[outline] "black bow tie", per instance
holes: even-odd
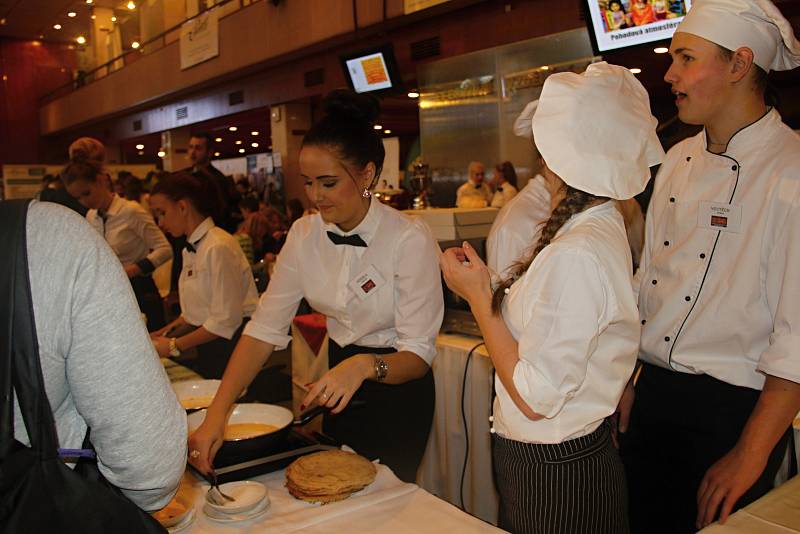
[[[363,240],[358,234],[354,234],[346,236],[341,235],[334,233],[336,232],[327,231],[327,236],[334,244],[339,245],[349,245],[359,247],[367,247],[367,244]]]
[[[497,189],[498,191],[503,192],[503,188],[502,186],[498,186]]]
[[[107,222],[109,216],[107,212],[104,210],[100,210],[98,209],[97,213],[99,217],[100,217],[104,224]]]
[[[482,185],[483,184],[475,184],[475,189],[481,189]]]
[[[199,240],[197,243],[193,244],[187,241],[184,246],[183,248],[189,252],[192,253],[196,253],[196,245],[199,244]]]

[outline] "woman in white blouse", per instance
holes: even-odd
[[[332,409],[323,422],[323,431],[369,458],[379,458],[402,479],[413,481],[425,447],[433,415],[434,387],[430,366],[435,354],[435,339],[444,314],[436,244],[424,223],[371,199],[370,189],[378,179],[384,159],[383,143],[372,125],[378,114],[378,103],[371,97],[337,90],[324,100],[326,115],[305,136],[300,154],[300,170],[307,196],[320,213],[295,221],[277,261],[274,275],[229,364],[204,423],[189,439],[190,461],[205,473],[211,470],[213,458],[221,444],[227,409],[260,369],[275,348],[283,348],[289,343],[289,326],[303,297],[313,309],[326,315],[329,338],[329,371],[310,387],[302,408],[318,403]],[[361,406],[350,406],[351,398],[365,401]]]
[[[221,207],[221,197],[215,182],[201,179],[187,172],[176,172],[163,177],[152,190],[150,204],[159,219],[159,224],[174,237],[186,236],[187,243],[182,253],[183,262],[179,280],[180,316],[166,327],[152,334],[153,342],[159,355],[176,357],[190,348],[196,348],[199,357],[195,361],[199,372],[207,378],[220,378],[247,320],[255,309],[258,298],[250,265],[235,238],[214,224],[213,217]]]
[[[119,197],[111,191],[109,176],[105,173],[97,160],[83,157],[82,152],[73,152],[73,159],[62,172],[62,179],[68,192],[89,210],[86,215],[87,220],[106,240],[119,258],[131,283],[141,311],[147,316],[148,331],[163,327],[165,321],[162,301],[152,277],[152,271],[172,258],[172,250],[165,236],[155,223],[152,217],[140,204]]]
[[[591,65],[583,75],[562,72],[546,79],[532,126],[534,138],[546,165],[543,171],[553,209],[530,256],[513,268],[511,276],[492,289],[488,269],[469,245],[444,252],[441,265],[448,285],[470,303],[495,367],[497,396],[493,412],[493,452],[496,481],[501,499],[500,526],[513,532],[582,533],[628,533],[625,476],[606,418],[612,415],[637,358],[640,325],[632,288],[631,257],[623,220],[613,200],[630,198],[642,191],[650,176],[649,167],[663,157],[646,91],[627,69],[603,63]]]

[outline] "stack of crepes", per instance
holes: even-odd
[[[297,459],[286,469],[286,486],[290,494],[299,499],[309,502],[329,503],[346,499],[352,494],[364,488],[373,482],[376,476],[377,470],[374,464],[365,458],[352,452],[337,450],[332,450],[310,454]]]

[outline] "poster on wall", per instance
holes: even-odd
[[[57,175],[62,170],[63,166],[44,165],[10,165],[3,165],[4,199],[16,199],[33,198],[41,190],[43,177],[47,174]]]
[[[186,22],[181,26],[180,43],[180,66],[182,70],[189,68],[219,55],[218,9],[212,9]]]
[[[450,0],[404,0],[404,14],[408,14],[435,6],[446,2]]]
[[[591,17],[589,22],[595,50],[599,52],[652,42],[670,39],[691,6],[691,0],[587,0]]]

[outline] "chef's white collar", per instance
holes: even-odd
[[[736,132],[730,139],[724,152],[720,154],[739,160],[738,156],[749,151],[755,146],[763,144],[765,140],[765,130],[775,123],[780,123],[781,119],[780,115],[774,108],[770,108],[770,110],[757,120],[745,126]],[[704,128],[703,133],[703,140],[704,148],[708,153],[708,143],[707,132]]]
[[[194,245],[200,241],[207,233],[209,230],[215,226],[213,219],[210,217],[205,218],[187,238],[188,242]]]

